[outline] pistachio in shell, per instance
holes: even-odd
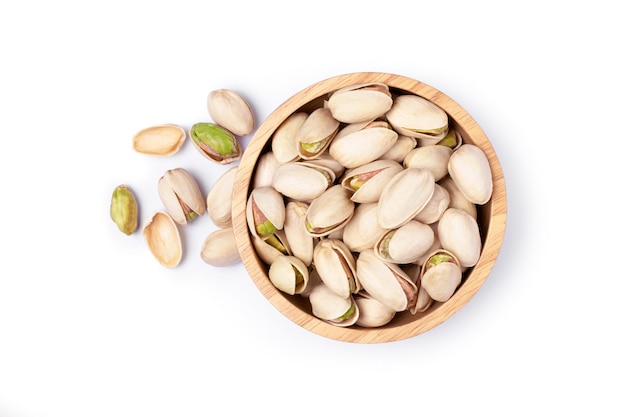
[[[253,189],[248,198],[246,206],[246,213],[247,221],[251,234],[255,235],[263,239],[268,239],[278,230],[282,230],[284,226],[285,216],[285,206],[283,196],[274,189],[270,187],[261,187]]]
[[[359,310],[352,296],[345,298],[338,295],[330,289],[324,283],[320,283],[313,288],[309,295],[309,299],[312,309],[312,314],[316,317],[326,322],[339,327],[347,327],[352,325],[358,320],[359,314]]]
[[[275,287],[286,294],[292,295],[301,293],[307,286],[309,276],[307,267],[301,260],[293,256],[282,256],[276,258],[270,265],[268,273],[270,280]]]
[[[228,89],[219,89],[210,92],[207,101],[207,109],[212,119],[218,124],[238,136],[245,136],[251,133],[254,128],[254,115],[248,103],[240,94]]]
[[[436,301],[445,302],[452,296],[462,280],[462,272],[457,258],[451,252],[444,250],[438,250],[430,254],[421,271],[421,278],[420,276],[421,285],[431,298]]]
[[[207,211],[210,218],[215,225],[221,228],[225,228],[232,225],[232,197],[235,179],[238,167],[234,166],[229,169],[220,176],[213,185],[207,194],[206,203]]]
[[[355,324],[362,327],[369,328],[374,328],[383,326],[389,323],[396,316],[396,311],[389,308],[374,298],[370,297],[366,292],[361,292],[353,297],[359,309],[359,317]]]
[[[406,168],[395,175],[387,184],[381,193],[378,203],[377,209],[378,221],[381,227],[388,229],[395,229],[408,222],[422,210],[430,200],[434,192],[435,184],[434,178],[430,170],[423,168]]]
[[[241,261],[236,242],[233,227],[227,227],[221,229],[215,230],[206,237],[203,243],[200,254],[203,261],[210,265],[220,267],[229,266],[237,263]]]
[[[337,133],[339,128],[340,122],[333,118],[329,109],[325,108],[318,108],[309,114],[307,118],[300,127],[296,135],[296,143],[299,156],[304,159],[313,159],[317,157],[326,150]]]
[[[272,151],[280,163],[287,163],[298,159],[297,133],[300,128],[308,116],[306,112],[297,112],[292,114],[284,121],[281,124],[272,135],[271,144]]]
[[[419,138],[433,139],[437,142],[445,137],[449,129],[447,113],[438,106],[422,97],[412,94],[407,94],[396,97],[390,110],[386,113],[386,117],[389,122],[399,134]]]
[[[339,89],[332,93],[327,104],[334,118],[344,123],[357,123],[376,119],[385,114],[391,107],[393,103],[392,96],[387,85],[382,83],[368,83],[364,84],[353,85]]]
[[[355,203],[350,200],[350,192],[337,184],[330,187],[311,202],[307,211],[305,226],[308,233],[314,237],[323,237],[345,226],[348,221],[352,218],[355,208]]]
[[[167,211],[176,222],[181,225],[185,225],[197,217],[203,215],[206,211],[206,203],[199,186],[195,179],[188,171],[183,168],[174,168],[166,171],[162,177],[158,180],[158,194]]]
[[[453,178],[459,189],[470,202],[480,205],[485,204],[491,197],[493,186],[492,175],[488,159],[482,149],[475,145],[465,143],[453,152],[448,163],[449,176]]]
[[[466,212],[460,209],[448,208],[443,214],[438,223],[438,236],[443,248],[451,252],[457,257],[459,262],[462,267],[472,267],[477,263],[481,253],[482,245],[479,228],[476,220]]]

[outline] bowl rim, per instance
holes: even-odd
[[[378,343],[398,341],[419,335],[441,324],[466,305],[478,291],[489,275],[497,259],[504,237],[507,209],[505,184],[501,166],[491,143],[476,121],[457,103],[447,95],[425,83],[402,75],[382,72],[354,72],[331,77],[315,83],[298,92],[279,105],[258,127],[243,153],[235,179],[232,206],[233,227],[236,241],[242,262],[250,277],[265,298],[288,319],[303,328],[321,336],[340,341],[359,343]],[[464,139],[471,138],[470,142],[480,147],[487,157],[492,172],[493,190],[489,206],[489,226],[484,237],[483,246],[479,260],[462,284],[448,301],[439,305],[433,311],[429,310],[415,319],[401,325],[377,328],[340,327],[329,324],[300,309],[289,300],[287,295],[282,293],[271,284],[266,272],[265,264],[258,256],[253,247],[246,222],[245,209],[252,179],[257,160],[269,143],[273,132],[289,115],[315,100],[341,88],[358,84],[383,82],[392,89],[404,91],[418,95],[441,107],[449,116],[458,129],[464,132]]]

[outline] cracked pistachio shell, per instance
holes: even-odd
[[[242,153],[241,147],[239,142],[232,132],[221,126],[211,123],[202,122],[194,124],[191,128],[189,133],[193,144],[196,148],[203,156],[212,161],[223,165],[231,163],[239,159]]]
[[[381,327],[388,323],[394,318],[396,313],[395,310],[389,308],[374,298],[365,293],[360,293],[354,296],[354,299],[359,309],[359,317],[355,324],[362,327],[371,328]]]
[[[334,173],[329,169],[316,165],[305,162],[290,162],[278,167],[275,173],[273,181],[273,187],[279,192],[285,196],[300,201],[310,201],[322,194],[334,181]]]
[[[314,316],[331,324],[341,327],[347,327],[353,325],[358,320],[359,314],[359,310],[352,296],[345,298],[340,296],[335,293],[324,284],[320,283],[313,288],[309,295],[309,300],[312,308],[312,312]]]
[[[284,231],[291,250],[292,254],[302,260],[307,266],[312,265],[315,239],[306,233],[305,224],[305,220],[308,204],[303,202],[291,201],[285,207],[286,212],[284,226]]]
[[[363,289],[371,296],[389,308],[397,312],[404,311],[410,308],[415,302],[417,295],[417,286],[413,283],[409,277],[398,265],[381,260],[375,253],[373,249],[369,249],[360,253],[357,258],[357,275]]]
[[[180,262],[182,258],[182,241],[176,224],[167,212],[157,211],[147,220],[143,227],[142,232],[146,243],[150,251],[160,264],[168,268],[176,267]]]
[[[395,229],[406,223],[417,215],[426,205],[430,200],[434,192],[435,184],[434,178],[430,170],[423,168],[406,168],[395,175],[388,183],[383,190],[380,196],[377,209],[378,217],[378,221],[381,227],[388,229]]]
[[[325,108],[318,108],[311,113],[300,127],[296,135],[296,141],[299,156],[304,159],[312,159],[316,158],[326,150],[337,133],[339,128],[340,122],[333,118],[329,109]]]
[[[339,229],[344,227],[347,222],[351,219],[354,213],[355,203],[350,200],[350,193],[338,184],[329,188],[311,202],[307,211],[305,226],[307,231],[311,236],[316,237],[326,236]]]
[[[211,188],[206,198],[207,212],[213,223],[220,228],[230,227],[232,224],[232,195],[234,188],[235,179],[238,167],[234,166],[222,174],[216,181]]]
[[[149,127],[141,130],[133,138],[133,148],[140,153],[155,156],[169,156],[177,153],[180,149],[186,138],[186,133],[184,129],[176,125],[170,124],[166,124]]]
[[[134,233],[138,226],[138,205],[134,194],[130,188],[125,185],[120,185],[114,189],[111,199],[110,210],[110,217],[116,224],[119,230],[125,234],[130,235]]]
[[[477,209],[475,204],[471,202],[463,195],[454,181],[451,177],[448,176],[439,181],[439,184],[448,191],[450,199],[449,207],[462,209],[472,216],[475,219],[477,219]]]
[[[418,213],[413,219],[425,224],[431,224],[438,221],[449,206],[450,198],[448,191],[440,185],[436,183],[432,197],[423,209],[418,212]]]
[[[414,220],[412,220],[396,229],[387,231],[376,243],[374,247],[375,253],[382,260],[398,264],[408,264],[416,261],[428,251],[434,242],[434,233],[431,227]]]
[[[377,203],[363,203],[356,206],[353,216],[343,229],[343,241],[349,248],[353,252],[361,252],[367,249],[372,249],[377,241],[384,235],[387,230],[383,228],[378,224],[377,215]]]
[[[231,90],[225,89],[210,91],[207,101],[207,109],[212,119],[218,124],[238,136],[245,136],[251,133],[254,128],[254,115],[248,103],[242,96]]]
[[[176,169],[167,170],[159,180],[158,185],[158,194],[167,211],[178,224],[185,225],[198,216],[204,215],[206,208],[206,202],[202,194],[198,184],[194,178],[189,172],[182,168],[174,168]]]
[[[355,168],[366,164],[378,159],[383,154],[389,150],[397,141],[398,135],[386,121],[378,120],[348,125],[339,132],[331,143],[328,149],[331,156],[346,168]]]
[[[397,162],[390,160],[377,160],[355,168],[346,171],[341,181],[341,185],[345,188],[353,192],[351,200],[357,203],[368,203],[377,202],[384,187],[391,179],[393,176],[403,170],[403,167]]]
[[[386,118],[393,127],[399,134],[418,138],[435,139],[438,141],[444,138],[448,131],[448,116],[441,108],[427,100],[419,96],[411,94],[396,97],[391,108],[386,114]]]
[[[409,152],[417,146],[417,142],[415,138],[403,135],[399,135],[395,143],[388,151],[381,155],[380,159],[384,159],[393,160],[399,163],[403,162]]]
[[[329,289],[341,296],[346,298],[353,294],[358,292],[361,288],[356,275],[356,263],[354,257],[346,245],[340,240],[327,238],[319,241],[315,247],[314,254],[313,263],[320,277]]]
[[[430,255],[422,268],[420,280],[421,285],[431,298],[436,301],[443,302],[447,301],[452,295],[461,282],[462,278],[462,272],[457,258],[451,252],[444,250],[437,250]]]
[[[299,259],[293,256],[283,256],[275,259],[270,265],[268,273],[270,280],[275,287],[286,294],[292,295],[301,293],[307,286],[309,275],[306,265]]]
[[[274,189],[270,187],[253,188],[246,205],[246,213],[247,221],[251,234],[258,236],[263,239],[269,238],[278,230],[282,230],[284,225],[285,217],[285,206],[283,196]]]
[[[425,146],[417,147],[408,153],[403,162],[404,167],[409,168],[428,168],[433,174],[435,181],[438,181],[448,174],[448,162],[453,152],[451,148],[441,145],[427,145]]]
[[[234,231],[232,227],[227,227],[225,228],[216,230],[208,235],[205,239],[202,246],[200,255],[203,261],[210,265],[219,267],[228,266],[238,263],[241,260],[234,235]]]
[[[459,264],[463,267],[471,267],[476,264],[480,256],[482,245],[480,233],[477,221],[466,212],[462,210],[453,208],[449,208],[444,213],[438,223],[438,236],[443,248],[451,252],[458,258]]]
[[[327,105],[331,112],[334,118],[344,123],[356,123],[373,120],[382,116],[390,109],[393,103],[392,96],[387,85],[380,83],[368,83],[349,86],[338,90],[332,93],[328,100]]]
[[[273,183],[273,179],[276,171],[281,164],[280,163],[273,152],[266,152],[259,157],[254,174],[253,184],[253,188],[271,187]]]
[[[299,158],[297,142],[297,136],[298,131],[308,116],[308,114],[304,112],[297,112],[292,114],[284,121],[281,124],[272,135],[271,148],[277,159],[281,164],[297,160]]]
[[[472,203],[481,205],[486,203],[491,197],[493,187],[491,170],[488,159],[482,150],[477,146],[470,144],[463,144],[456,150],[452,154],[448,163],[448,171],[462,193]]]

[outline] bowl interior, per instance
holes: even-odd
[[[400,75],[368,72],[341,75],[318,82],[296,94],[281,105],[260,125],[245,151],[239,165],[233,196],[233,226],[242,261],[251,278],[262,293],[278,310],[295,323],[308,330],[328,338],[350,342],[367,343],[389,342],[415,336],[441,324],[470,300],[480,288],[492,269],[502,244],[506,219],[506,195],[503,174],[495,152],[483,131],[468,113],[448,96],[424,83]],[[297,111],[310,112],[322,106],[329,93],[346,86],[372,82],[386,83],[394,94],[416,94],[438,105],[449,115],[450,125],[460,133],[464,142],[479,146],[487,156],[493,177],[493,197],[485,204],[477,207],[479,226],[483,243],[482,253],[477,264],[465,272],[463,281],[450,300],[444,303],[435,302],[427,311],[413,315],[408,312],[398,313],[390,323],[378,328],[361,328],[356,326],[343,328],[331,325],[313,316],[309,302],[305,297],[287,295],[276,289],[268,279],[268,267],[257,255],[252,245],[246,222],[245,207],[259,157],[264,153],[270,151],[272,134],[288,116]]]

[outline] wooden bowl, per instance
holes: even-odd
[[[429,330],[445,321],[465,305],[478,291],[488,276],[497,258],[503,239],[506,220],[506,192],[502,170],[492,145],[480,127],[464,109],[449,97],[429,85],[400,75],[374,72],[363,72],[336,76],[316,83],[296,94],[282,104],[260,125],[243,154],[235,181],[232,211],[235,235],[242,261],[251,278],[263,295],[285,316],[298,325],[314,333],[335,340],[358,343],[378,343],[395,341],[413,337]],[[397,313],[391,322],[380,328],[338,327],[327,323],[312,315],[308,299],[300,296],[291,296],[281,292],[274,287],[268,277],[268,266],[258,257],[252,244],[246,220],[245,209],[255,171],[256,164],[260,156],[271,149],[271,138],[273,133],[288,116],[297,111],[310,111],[321,106],[328,94],[338,89],[356,84],[378,82],[387,84],[392,91],[398,93],[412,93],[422,97],[441,107],[449,115],[451,127],[460,132],[465,143],[471,143],[481,148],[488,158],[493,178],[493,191],[491,201],[478,207],[478,219],[483,241],[482,253],[476,265],[464,274],[464,280],[450,299],[444,303],[435,302],[427,311],[413,315],[408,312]]]

